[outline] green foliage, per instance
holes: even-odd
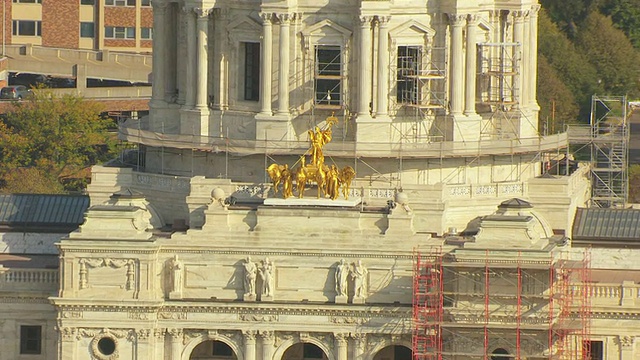
[[[538,102],[540,106],[539,121],[540,119],[540,129],[546,129],[546,132],[550,134],[563,131],[565,124],[576,122],[579,114],[579,109],[571,90],[561,81],[559,76],[555,70],[549,63],[547,59],[544,55],[540,55],[538,59],[538,89],[545,89],[538,94]]]
[[[635,48],[640,48],[640,0],[606,0],[600,5],[600,9],[603,14],[611,17],[613,21],[614,26],[624,32]]]
[[[72,95],[57,96],[50,91],[41,89],[35,92],[34,96],[27,101],[14,102],[12,108],[4,117],[0,123],[0,154],[3,160],[0,166],[0,177],[4,182],[4,191],[37,192],[59,192],[61,187],[67,190],[77,190],[77,182],[67,180],[76,178],[83,169],[111,157],[111,140],[106,130],[110,120],[99,116],[102,109],[101,104]],[[25,180],[23,184],[13,184],[21,179],[21,173]]]
[[[547,11],[550,17],[569,37],[573,38],[578,32],[578,26],[596,6],[599,0],[541,0],[540,3]]]
[[[621,30],[616,29],[613,25],[612,20],[594,10],[585,20],[579,31],[576,41],[579,47],[587,57],[589,61],[595,68],[597,72],[598,81],[602,83],[605,93],[611,95],[620,95],[627,94],[634,97],[638,94],[638,79],[640,75],[640,58],[637,52]]]
[[[573,96],[556,98],[556,104],[568,102],[572,102],[580,108],[579,117],[583,122],[589,121],[590,103],[592,95],[603,92],[599,86],[597,71],[590,63],[584,54],[579,51],[567,37],[551,20],[543,9],[539,17],[539,26],[538,53],[539,57],[544,56],[550,66],[554,71],[551,75],[564,84]],[[543,81],[538,88],[539,102],[543,103],[545,99],[539,97],[548,91]],[[566,95],[567,93],[563,91],[557,95]],[[570,115],[569,111],[564,115]],[[539,79],[543,76],[539,74]]]

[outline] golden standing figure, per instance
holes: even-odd
[[[289,169],[288,164],[284,164],[284,169],[282,170],[283,192],[283,198],[286,199],[293,196],[293,175]]]

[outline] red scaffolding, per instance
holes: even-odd
[[[526,258],[521,252],[508,259],[487,250],[483,255],[464,259],[449,258],[444,262],[441,247],[435,247],[424,253],[415,251],[413,311],[413,360],[440,360],[462,356],[466,358],[490,360],[496,355],[520,359],[529,357],[569,360],[590,360],[590,251],[585,251],[582,259],[574,260],[567,251],[560,256],[553,254],[547,260]],[[548,319],[548,340],[547,331],[544,319]],[[465,288],[460,288],[461,284],[467,284]]]
[[[443,282],[442,255],[441,248],[432,248],[428,255],[417,251],[415,252],[414,274],[413,319],[414,323],[413,332],[413,360],[442,360],[442,332],[443,310]]]

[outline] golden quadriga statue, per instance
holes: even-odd
[[[350,185],[356,174],[353,168],[349,166],[340,169],[334,164],[330,166],[326,165],[323,152],[324,146],[332,140],[332,126],[339,120],[333,115],[326,119],[326,127],[323,131],[318,127],[308,131],[311,147],[297,162],[298,166],[294,173],[287,164],[282,165],[274,163],[266,169],[273,183],[274,193],[278,193],[280,184],[282,183],[282,194],[285,199],[293,196],[293,185],[295,180],[298,197],[302,199],[307,183],[316,182],[318,191],[316,197],[326,196],[334,200],[338,198],[342,189],[343,198],[348,199]],[[306,161],[308,155],[311,162]]]

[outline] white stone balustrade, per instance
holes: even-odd
[[[0,290],[7,291],[57,291],[59,284],[59,271],[56,269],[5,269],[5,271],[0,274]]]

